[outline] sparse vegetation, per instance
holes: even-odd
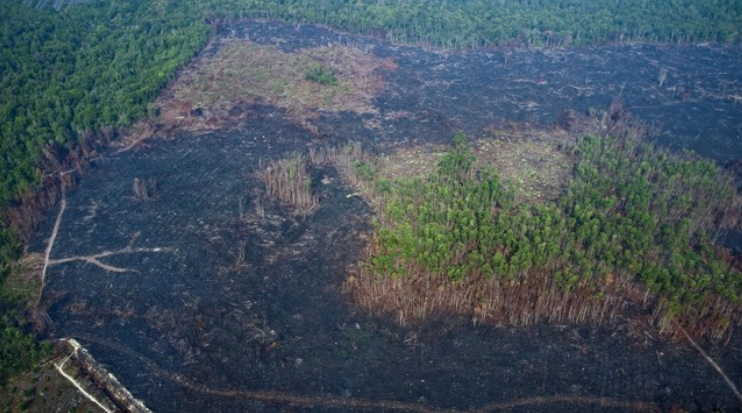
[[[312,192],[312,181],[308,171],[306,156],[294,152],[290,157],[271,162],[265,166],[261,165],[256,173],[258,178],[265,184],[266,192],[268,196],[290,206],[292,212],[298,215],[306,215],[312,212],[318,205],[318,196]]]
[[[364,152],[360,144],[353,142],[341,148],[331,147],[313,148],[305,155],[294,152],[287,157],[265,164],[261,164],[256,172],[256,176],[264,183],[267,197],[279,201],[283,204],[288,206],[293,214],[305,216],[313,212],[319,205],[319,197],[312,183],[309,169],[319,167],[332,167],[336,169],[346,182],[360,189],[370,190],[376,173],[375,161],[370,154]]]
[[[338,45],[300,50],[289,54],[273,46],[260,45],[246,40],[231,40],[217,46],[215,55],[196,62],[192,68],[183,73],[178,83],[165,93],[159,101],[162,122],[179,124],[181,128],[192,124],[194,129],[209,129],[209,119],[221,119],[229,117],[230,112],[249,102],[260,101],[287,109],[290,115],[314,134],[319,134],[311,122],[319,110],[348,111],[359,113],[376,113],[370,101],[383,87],[383,81],[377,69],[393,69],[395,64],[388,59],[381,59],[357,49]],[[194,110],[199,112],[199,116],[192,116]]]

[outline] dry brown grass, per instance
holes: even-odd
[[[381,59],[355,48],[337,45],[301,50],[291,53],[286,53],[273,46],[260,45],[243,39],[222,40],[213,56],[207,54],[196,60],[158,100],[162,121],[187,129],[214,129],[241,120],[241,106],[255,102],[262,102],[286,109],[289,115],[313,132],[319,133],[310,121],[322,111],[351,111],[357,113],[377,113],[370,100],[385,86],[380,71],[395,69],[397,64],[388,59]],[[305,73],[315,65],[319,65],[333,72],[338,80],[333,84],[319,84],[305,79]],[[200,112],[196,117],[194,110]]]
[[[475,324],[486,323],[494,325],[527,326],[544,322],[557,323],[592,324],[596,325],[613,322],[622,309],[630,303],[612,288],[607,288],[604,296],[597,296],[587,289],[567,292],[545,273],[529,277],[527,281],[517,281],[498,278],[489,278],[478,276],[466,283],[455,283],[444,275],[435,281],[409,273],[403,277],[377,277],[361,265],[345,281],[344,290],[350,293],[356,303],[370,312],[385,314],[392,317],[401,325],[422,320],[434,315],[445,313],[469,316]]]

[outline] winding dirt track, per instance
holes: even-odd
[[[37,309],[42,296],[45,284],[46,275],[50,262],[50,257],[61,223],[66,206],[65,188],[63,184],[61,187],[61,197],[60,206],[51,235],[49,239],[45,253],[44,263],[41,278],[41,284],[40,289],[34,308]]]

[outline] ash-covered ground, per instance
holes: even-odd
[[[253,174],[261,162],[315,145],[359,141],[376,151],[447,141],[459,129],[474,137],[503,137],[515,123],[550,129],[564,110],[602,111],[617,97],[637,116],[664,129],[659,143],[672,147],[686,147],[723,162],[742,157],[742,102],[737,100],[742,84],[742,52],[733,47],[628,45],[586,49],[504,50],[452,53],[398,46],[312,27],[253,21],[222,33],[286,50],[340,43],[395,61],[398,68],[384,71],[385,88],[372,101],[378,113],[324,112],[312,119],[316,132],[303,128],[282,109],[255,103],[246,108],[238,127],[201,134],[182,134],[170,139],[151,139],[129,151],[108,155],[66,197],[66,205],[52,250],[42,304],[51,318],[49,337],[76,337],[133,393],[155,412],[332,411],[615,411],[640,410],[737,411],[741,407],[730,388],[697,351],[681,340],[672,343],[648,328],[627,325],[602,328],[556,325],[525,329],[471,325],[471,321],[442,316],[421,325],[400,326],[358,311],[341,291],[349,267],[357,263],[371,231],[371,209],[329,169],[313,169],[313,185],[320,194],[320,208],[309,217],[293,216],[283,206],[260,199],[260,185]],[[727,346],[708,349],[734,382],[742,383],[742,340],[738,333]],[[59,211],[53,210],[31,249],[43,252]],[[143,183],[147,196],[134,189],[136,179]]]

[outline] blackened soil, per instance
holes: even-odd
[[[356,139],[411,143],[434,140],[446,140],[457,131],[462,130],[476,137],[489,125],[513,122],[527,122],[536,126],[550,127],[562,111],[572,109],[587,113],[605,110],[614,98],[621,100],[630,111],[646,122],[660,127],[664,132],[658,142],[673,148],[688,148],[722,163],[742,157],[742,69],[742,51],[741,47],[710,44],[695,46],[624,45],[595,48],[490,50],[464,53],[443,52],[415,47],[396,46],[311,25],[289,25],[268,21],[253,21],[230,29],[229,35],[279,47],[286,51],[336,44],[350,45],[395,60],[400,69],[383,72],[389,87],[376,101],[383,127],[371,131],[343,130],[345,126],[352,128],[358,124],[336,114],[329,114],[320,123],[320,131],[332,131]],[[660,86],[660,74],[667,73]],[[410,116],[398,116],[404,111]]]
[[[259,186],[252,174],[261,159],[271,159],[306,146],[314,138],[275,109],[257,106],[243,131],[161,140],[106,159],[67,196],[67,207],[51,258],[59,259],[139,247],[161,251],[125,252],[99,260],[124,272],[114,272],[84,260],[50,266],[43,302],[52,320],[50,337],[76,337],[134,393],[155,412],[300,412],[477,410],[542,411],[546,412],[654,410],[739,411],[742,407],[719,375],[689,345],[658,340],[654,331],[552,325],[526,329],[472,327],[467,320],[443,318],[404,328],[357,311],[340,291],[349,265],[359,260],[365,234],[370,234],[370,209],[328,169],[313,171],[322,204],[312,217],[294,217],[282,206],[264,202],[265,214],[257,213]],[[742,106],[721,98],[675,98],[666,86],[711,90],[724,81],[739,88],[742,54],[734,48],[630,46],[579,50],[515,50],[505,63],[502,53],[445,54],[349,37],[311,26],[292,27],[266,22],[244,25],[237,34],[291,48],[341,41],[359,45],[395,59],[401,68],[386,74],[390,85],[376,103],[380,113],[375,120],[345,113],[324,115],[319,124],[329,141],[361,140],[378,145],[448,140],[453,131],[463,129],[475,135],[488,125],[513,121],[549,125],[563,108],[603,109],[617,94],[647,120],[657,120],[671,130],[666,143],[679,146],[697,130],[719,138],[694,148],[718,159],[742,155],[738,134]],[[742,338],[738,333],[727,347],[708,349],[734,382],[742,384]],[[153,183],[148,201],[133,196],[134,178]],[[33,249],[43,251],[56,216],[52,212]],[[673,67],[662,89],[657,88],[659,67]],[[324,174],[333,179],[327,186],[318,182]],[[378,121],[378,127],[367,127],[369,119]]]

